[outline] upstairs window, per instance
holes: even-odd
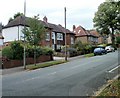
[[[75,38],[71,37],[71,45],[74,44],[74,39]]]
[[[57,33],[57,40],[63,40],[63,34],[61,33]]]
[[[48,31],[46,34],[46,41],[50,41],[50,33]]]

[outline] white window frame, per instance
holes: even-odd
[[[50,41],[50,33],[48,31],[46,34],[46,41]]]

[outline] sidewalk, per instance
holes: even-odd
[[[10,69],[4,69],[0,71],[0,75],[13,74],[14,73],[21,72],[25,71],[24,66],[20,66],[22,67],[8,68]],[[68,61],[70,61],[82,58],[85,56],[83,55],[79,55],[81,56],[72,57],[68,58]],[[64,57],[53,57],[54,60],[64,60],[66,58]]]

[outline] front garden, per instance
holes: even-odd
[[[24,49],[24,44],[20,41],[15,41],[11,43],[10,46],[6,46],[2,51],[3,67],[4,68],[9,68],[14,67],[23,66],[23,57]],[[53,60],[53,55],[52,57],[53,51],[51,48],[46,47],[42,47],[38,46],[35,48],[32,46],[28,44],[25,46],[26,50],[25,52],[26,54],[26,62],[27,66],[29,64],[39,63],[47,61],[49,61]],[[36,58],[35,56],[36,53]]]

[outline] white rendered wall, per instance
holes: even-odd
[[[16,27],[11,27],[3,29],[2,33],[4,38],[4,42],[14,41],[19,39],[20,40],[21,40],[21,36],[23,36],[22,29],[25,27],[21,26],[14,26]]]

